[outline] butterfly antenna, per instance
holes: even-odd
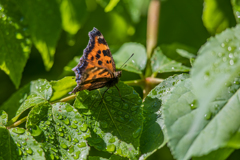
[[[134,52],[128,59],[120,68],[122,68],[124,66],[125,67],[127,65],[125,65],[134,54]]]

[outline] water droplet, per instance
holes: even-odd
[[[134,59],[133,61],[132,59],[132,63],[135,63]]]
[[[69,112],[73,111],[73,109],[70,105],[66,105],[65,109],[66,109],[67,112]]]
[[[117,107],[121,106],[120,105],[120,103],[118,102],[114,102],[113,105]]]
[[[197,108],[196,101],[195,99],[190,105],[190,107],[192,110]]]
[[[109,144],[111,145],[108,145],[106,150],[109,152],[114,152],[116,148],[117,147],[113,144]]]
[[[112,101],[112,98],[110,96],[106,96],[105,100],[106,98],[106,101]]]
[[[86,147],[86,143],[84,142],[82,142],[77,145],[80,149],[81,148]]]
[[[135,138],[139,137],[140,133],[141,135],[142,129],[140,128],[134,132],[133,133],[133,137]]]
[[[43,152],[43,151],[39,149],[36,151],[38,152],[41,157]]]
[[[77,127],[77,125],[73,124],[70,126],[74,129],[78,128]]]
[[[77,151],[74,156],[73,158],[76,159],[78,159],[81,152],[79,151]]]
[[[71,124],[70,123],[69,119],[66,119],[62,121],[67,125]]]
[[[129,115],[127,114],[126,113],[125,118],[129,118]]]
[[[57,118],[60,120],[63,118],[62,115],[59,115]]]
[[[173,67],[170,69],[174,70],[176,68]]]
[[[209,120],[211,118],[212,114],[213,113],[209,112],[204,115],[204,116],[206,120]]]
[[[128,109],[128,104],[124,103],[123,108],[124,109]]]
[[[62,143],[60,146],[64,149],[67,149],[68,148],[67,145]]]
[[[131,106],[131,111],[135,111],[140,107],[138,106],[133,106],[132,108]]]
[[[221,47],[225,47],[226,46],[224,42],[223,44],[222,42]]]
[[[15,128],[12,130],[14,133],[21,134],[25,133],[25,129],[21,128]]]
[[[74,151],[74,147],[73,146],[69,148],[68,151],[69,153],[73,153]]]
[[[28,154],[32,154],[33,152],[31,148],[27,148],[26,151]]]
[[[42,132],[42,130],[38,127],[40,126],[35,125],[33,126],[31,126],[29,130],[32,136],[39,136]]]
[[[115,142],[115,138],[113,136],[110,140],[109,138],[109,143],[114,143]]]
[[[88,129],[88,125],[87,124],[83,124],[80,128],[81,131],[84,132]]]
[[[229,61],[230,65],[234,65],[234,61],[232,60]]]

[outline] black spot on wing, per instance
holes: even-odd
[[[107,59],[106,63],[109,64],[109,61]]]
[[[95,54],[97,55],[95,56],[97,60],[101,57],[99,54]]]
[[[91,58],[91,61],[95,60],[94,59],[93,55]]]
[[[111,57],[111,54],[109,49],[105,50],[102,51],[105,57],[106,56]]]
[[[99,60],[98,63],[100,66],[102,63],[102,61]]]
[[[101,54],[101,50],[98,50],[98,54]]]
[[[111,63],[111,60],[108,62]]]
[[[99,38],[98,41],[99,44],[102,44],[107,45],[107,43],[104,38]]]

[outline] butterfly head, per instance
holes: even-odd
[[[120,78],[122,73],[122,71],[117,71],[115,72],[114,73],[114,77],[116,78]]]

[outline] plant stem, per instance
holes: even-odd
[[[145,74],[145,77],[149,77],[152,75],[151,64],[151,57],[153,50],[156,46],[157,45],[158,31],[159,18],[160,6],[160,0],[151,0],[148,10],[147,30],[147,38],[146,42],[147,54],[147,62]],[[143,91],[144,97],[145,98],[150,91],[151,91],[153,87],[151,84],[147,84],[147,82]]]
[[[138,79],[140,80],[136,80],[124,81],[125,84],[132,86],[139,86],[143,88],[144,88],[145,84],[145,83],[144,79]]]
[[[7,127],[8,129],[16,127],[25,122],[28,116],[27,116],[23,118],[11,125]]]
[[[75,95],[76,94],[65,97],[61,99],[60,98],[60,102],[65,102],[73,99],[77,96]]]

